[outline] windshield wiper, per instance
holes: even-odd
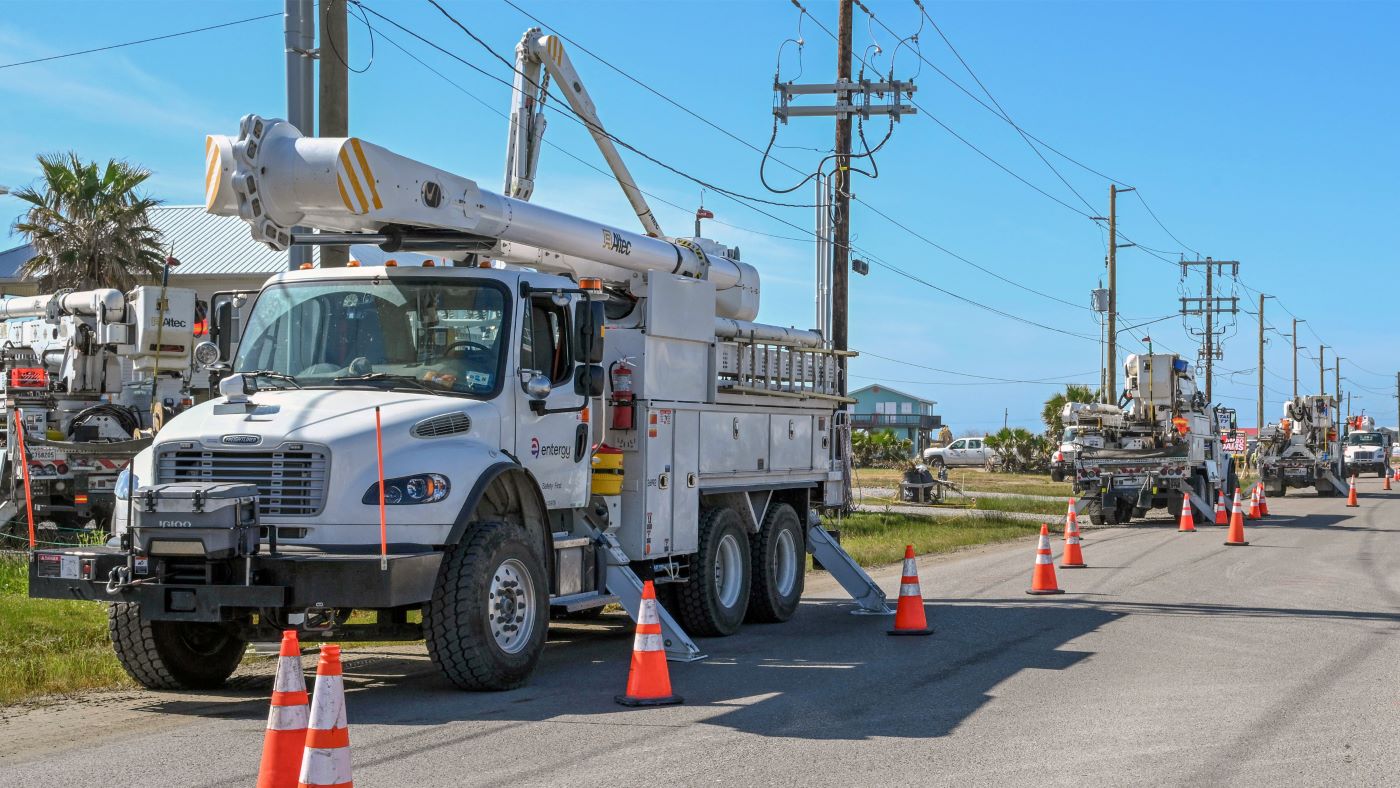
[[[360,375],[342,376],[331,379],[336,383],[371,383],[385,381],[395,383],[407,383],[420,390],[436,393],[445,393],[445,389],[435,388],[430,386],[415,376],[400,374],[393,374],[382,372],[373,372]]]
[[[282,382],[287,383],[296,388],[302,388],[301,384],[292,375],[271,370],[258,370],[240,373],[246,377],[254,379],[261,378],[265,378]]]

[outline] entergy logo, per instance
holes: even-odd
[[[536,437],[532,437],[530,447],[531,455],[537,459],[540,455],[540,440]]]

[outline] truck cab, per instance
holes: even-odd
[[[1386,477],[1390,471],[1391,440],[1389,434],[1371,429],[1350,431],[1346,437],[1343,450],[1345,454],[1345,465],[1348,474],[1374,473],[1379,477]]]

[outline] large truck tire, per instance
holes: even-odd
[[[1064,471],[1056,469],[1052,469],[1050,472],[1050,476],[1053,482],[1059,483],[1064,481],[1065,475]]]
[[[797,611],[804,588],[806,563],[803,531],[796,511],[787,503],[779,503],[770,508],[756,537],[751,540],[750,564],[753,569],[746,620],[751,622],[774,623],[788,621]]]
[[[701,636],[727,636],[737,631],[744,620],[749,603],[751,581],[749,540],[738,514],[727,506],[702,511],[698,532],[698,550],[692,565],[690,579],[675,590],[676,614],[689,634]]]
[[[220,688],[237,668],[248,644],[219,623],[142,620],[138,603],[112,603],[108,610],[109,635],[117,657],[124,670],[143,687],[156,690],[206,690]]]
[[[520,529],[507,523],[490,522],[475,524],[459,544],[447,547],[430,602],[424,607],[423,630],[429,656],[445,677],[460,689],[486,691],[506,690],[521,687],[532,673],[544,650],[549,618],[548,583],[540,556]]]

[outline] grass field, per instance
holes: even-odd
[[[107,636],[106,607],[88,602],[28,599],[27,594],[27,568],[25,556],[0,553],[0,666],[0,705],[7,705],[33,696],[132,685],[117,662]]]
[[[863,566],[891,563],[903,558],[906,545],[913,545],[917,554],[944,553],[967,547],[1011,540],[1038,533],[1039,525],[1035,523],[996,518],[931,518],[893,513],[863,512],[844,518],[839,522],[829,520],[826,527],[840,529],[842,546]]]
[[[1002,497],[976,497],[975,495],[967,498],[955,497],[948,498],[943,505],[929,505],[930,510],[937,512],[964,509],[972,509],[982,511],[1009,512],[1055,515],[1061,515],[1065,512],[1067,499],[1050,501],[1016,496]],[[857,502],[864,506],[869,507],[912,505],[892,498],[866,495]]]
[[[1048,475],[1034,474],[992,473],[979,469],[949,468],[947,480],[966,490],[1000,492],[1024,495],[1038,495],[1068,497],[1072,492],[1072,485],[1067,482],[1058,483],[1051,481]],[[861,487],[896,487],[902,479],[902,470],[857,468],[855,472],[854,485]]]

